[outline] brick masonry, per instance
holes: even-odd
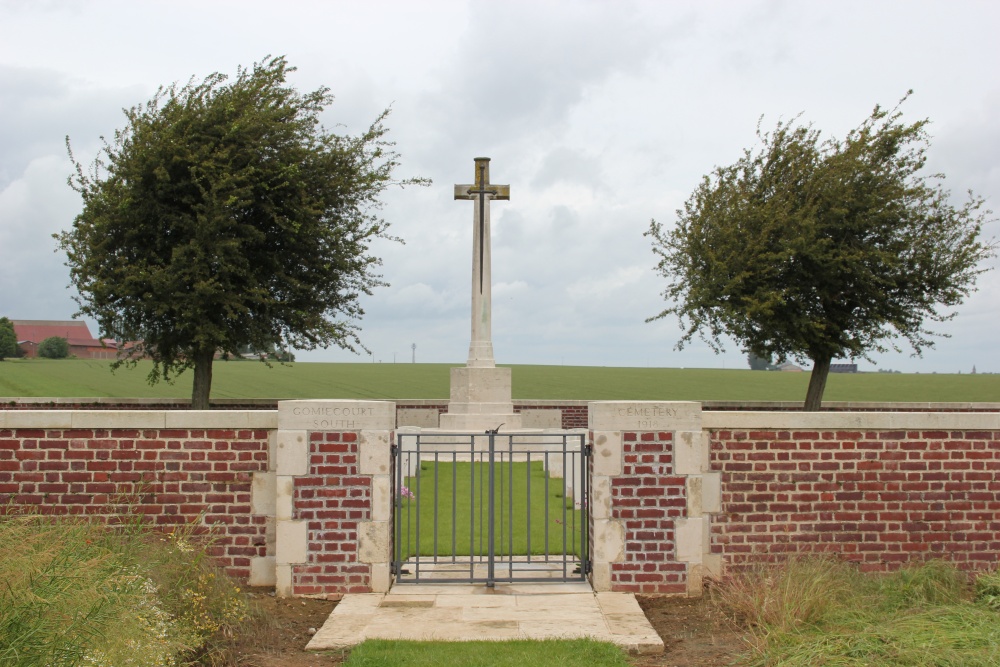
[[[612,517],[621,521],[624,527],[624,559],[611,565],[611,590],[638,593],[666,593],[681,594],[686,591],[686,564],[679,562],[676,556],[675,521],[685,515],[686,503],[685,478],[674,475],[672,448],[674,435],[670,432],[624,432],[622,439],[623,461],[622,474],[611,478]]]
[[[929,558],[946,558],[967,569],[995,567],[1000,559],[1000,415],[985,413],[875,413],[703,412],[697,403],[643,402],[592,402],[587,409],[592,447],[590,520],[595,589],[698,594],[702,578],[793,553],[833,553],[859,563],[866,570],[882,571]],[[127,508],[163,530],[190,523],[215,536],[212,555],[236,577],[269,582],[290,595],[326,594],[389,588],[391,477],[389,450],[396,406],[386,402],[287,401],[276,411],[6,411],[0,410],[0,513],[27,506],[49,513],[113,518]]]
[[[310,432],[310,438],[309,474],[294,479],[294,519],[307,522],[307,562],[292,565],[292,596],[371,592],[371,565],[359,561],[359,532],[362,522],[370,522],[372,515],[372,477],[360,475],[359,462],[358,432]]]
[[[833,553],[860,564],[865,571],[887,571],[906,563],[932,558],[944,558],[966,569],[995,568],[1000,556],[1000,430],[767,430],[725,429],[712,432],[712,466],[722,474],[722,511],[713,522],[712,551],[721,554],[731,569],[793,553]]]
[[[266,517],[250,514],[251,485],[253,473],[266,470],[268,463],[268,433],[267,429],[210,428],[0,428],[0,514],[18,506],[50,514],[91,516],[113,521],[127,515],[137,516],[161,530],[194,523],[199,534],[212,534],[211,555],[235,577],[248,578],[251,558],[266,554]]]

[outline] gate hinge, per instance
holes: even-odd
[[[591,457],[593,453],[593,445],[588,443],[585,447],[585,454],[587,457]]]
[[[398,445],[393,443],[390,447],[390,452],[392,456],[396,456],[398,453]]]

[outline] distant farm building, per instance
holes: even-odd
[[[857,373],[858,369],[857,364],[851,363],[842,363],[838,364],[831,364],[830,369],[830,373]]]
[[[118,348],[114,340],[100,340],[93,337],[86,323],[81,321],[12,320],[19,348],[23,351],[25,357],[37,357],[38,346],[47,338],[58,337],[66,339],[69,346],[69,354],[78,358],[91,359],[116,359]]]
[[[793,363],[789,362],[784,362],[776,367],[778,371],[791,372],[803,372],[803,368]]]

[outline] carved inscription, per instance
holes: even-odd
[[[295,407],[291,410],[293,415],[301,417],[315,417],[311,422],[313,428],[318,430],[327,429],[355,429],[355,421],[352,417],[373,417],[375,413],[374,408],[367,407],[309,406],[304,407]]]
[[[664,428],[668,425],[666,420],[674,418],[679,414],[675,408],[659,405],[638,404],[640,405],[618,407],[617,412],[618,416],[627,420],[638,430],[652,430]]]

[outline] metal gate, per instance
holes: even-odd
[[[534,434],[489,432],[482,434],[399,433],[394,448],[394,549],[393,572],[398,583],[484,583],[490,588],[497,582],[546,582],[586,580],[590,565],[588,519],[588,447],[583,433],[542,433]]]

